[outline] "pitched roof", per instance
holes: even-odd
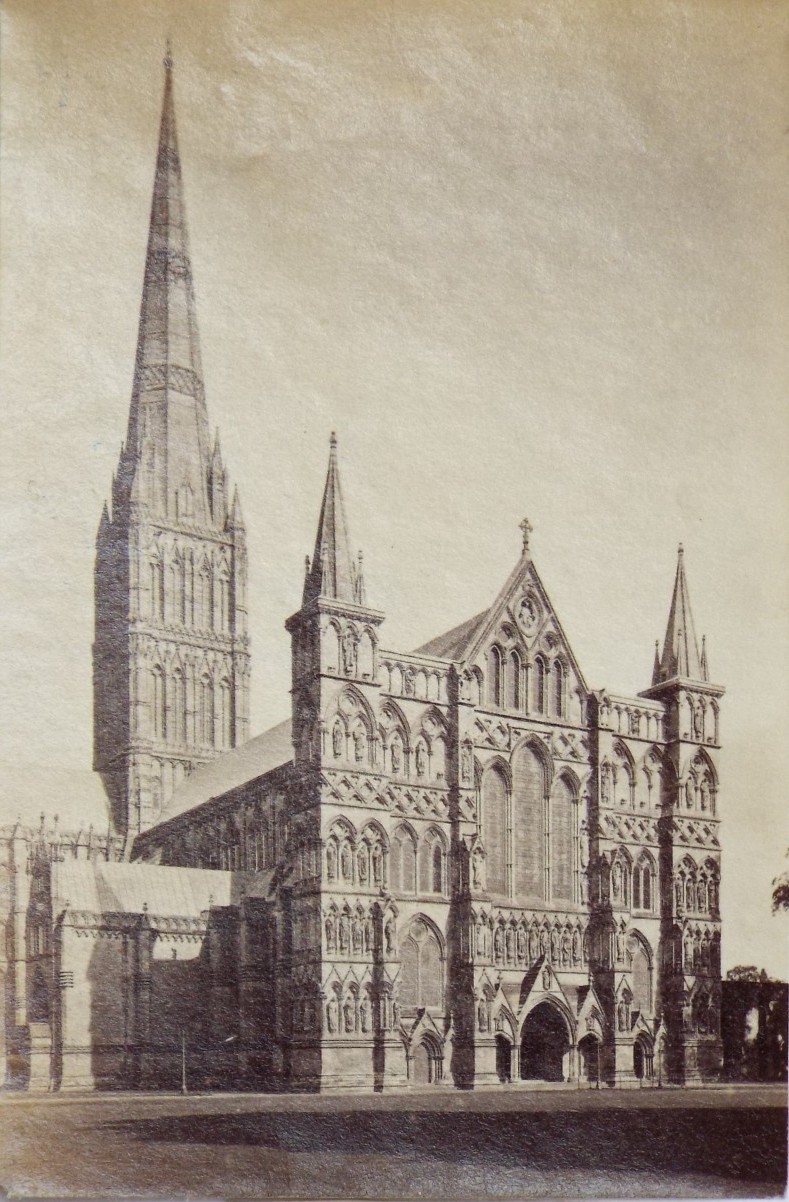
[[[266,896],[273,872],[253,874],[179,867],[166,867],[140,862],[110,862],[67,859],[53,864],[52,895],[57,907],[101,913],[106,912],[140,914],[145,910],[155,917],[197,917],[211,905],[224,906],[237,903],[242,895]]]
[[[93,771],[14,763],[0,765],[0,825],[10,824],[19,819],[25,827],[38,827],[41,812],[50,820],[57,814],[59,830],[74,833],[93,827],[97,835],[106,835],[110,821],[110,810],[107,795],[100,776]]]
[[[292,722],[288,719],[236,748],[199,767],[179,787],[170,798],[159,822],[166,822],[264,774],[291,761],[293,757],[292,736]]]
[[[462,660],[464,652],[475,636],[487,617],[490,610],[486,609],[447,632],[434,638],[425,644],[416,649],[415,653],[435,656],[441,658],[456,660]]]

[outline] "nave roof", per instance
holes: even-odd
[[[250,739],[240,746],[197,768],[176,790],[167,804],[159,822],[163,823],[264,775],[293,760],[292,721],[288,719],[276,726]]]

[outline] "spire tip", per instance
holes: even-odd
[[[165,55],[163,61],[165,69],[168,73],[172,71],[173,67],[172,45],[170,35],[167,35],[165,49]]]

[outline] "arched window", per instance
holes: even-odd
[[[156,666],[151,673],[152,729],[154,738],[162,739],[166,737],[165,681],[164,673],[160,666]]]
[[[543,900],[546,896],[545,799],[546,790],[544,765],[531,746],[524,745],[516,749],[512,762],[513,793],[512,812],[513,854],[513,883],[514,895],[518,900],[527,898]]]
[[[370,680],[373,678],[374,666],[373,643],[370,633],[365,629],[360,637],[358,649],[358,671],[361,678]]]
[[[443,965],[441,951],[436,935],[422,919],[418,917],[413,919],[400,946],[400,975],[399,1004],[404,1013],[411,1013],[421,1007],[439,1007],[443,1005]]]
[[[550,832],[551,854],[551,890],[553,898],[558,901],[573,901],[573,876],[575,833],[575,794],[569,782],[561,776],[554,786],[551,802],[551,825]]]
[[[183,619],[184,624],[192,625],[194,621],[194,562],[193,553],[188,550],[184,553],[183,566],[183,584],[182,607]]]
[[[534,664],[534,707],[537,713],[545,713],[545,664],[541,657],[537,657]]]
[[[486,852],[487,886],[492,894],[505,894],[507,890],[509,848],[507,811],[508,807],[508,794],[507,783],[501,770],[494,766],[485,772],[482,782],[482,819]]]
[[[209,676],[203,676],[200,683],[200,733],[202,743],[210,747],[215,745],[214,689]]]
[[[208,564],[204,562],[200,569],[198,580],[198,621],[201,629],[208,630],[213,627],[213,590],[211,570]]]
[[[219,578],[218,600],[219,604],[218,621],[218,629],[222,632],[227,632],[230,627],[230,584],[228,576],[224,574]]]
[[[433,849],[432,860],[432,892],[440,894],[444,892],[443,875],[443,861],[444,859],[441,845],[437,842]]]
[[[391,844],[390,859],[390,882],[392,890],[404,894],[413,895],[416,891],[416,851],[413,839],[407,830],[400,828],[395,834]]]
[[[490,650],[488,657],[488,696],[489,704],[496,707],[500,707],[502,703],[502,678],[503,672],[502,657],[500,649],[494,645]]]
[[[521,707],[521,678],[522,674],[520,657],[516,649],[509,654],[507,673],[507,708],[518,711]]]
[[[553,663],[552,674],[552,691],[553,711],[556,716],[563,717],[565,712],[564,701],[564,693],[565,675],[562,663],[558,659]]]
[[[151,617],[156,621],[164,620],[164,566],[159,558],[150,563],[150,583]]]
[[[644,910],[652,910],[652,874],[650,866],[645,863],[642,868],[641,883],[642,892],[641,899],[641,905]]]
[[[220,738],[222,747],[229,749],[232,745],[232,700],[230,683],[224,678],[220,684]]]
[[[176,743],[182,744],[186,743],[186,690],[184,676],[180,670],[176,669],[173,674],[171,706],[172,729]]]

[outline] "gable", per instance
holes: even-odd
[[[479,681],[479,704],[496,709],[506,709],[568,720],[579,723],[583,721],[583,701],[587,692],[586,682],[552,603],[531,558],[523,557],[491,607],[482,618],[469,625],[469,635],[458,656],[466,665],[466,673]]]

